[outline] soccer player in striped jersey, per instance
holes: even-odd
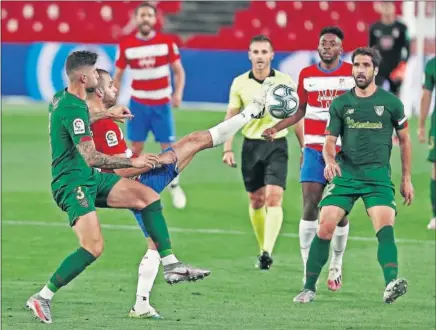
[[[302,184],[303,202],[303,215],[299,225],[299,231],[301,254],[305,270],[311,243],[317,232],[319,211],[318,205],[321,200],[327,182],[323,174],[325,163],[322,155],[322,151],[325,140],[325,131],[329,117],[329,106],[336,97],[351,89],[355,84],[352,74],[352,65],[341,60],[343,32],[339,27],[326,27],[321,31],[319,40],[318,51],[321,61],[305,68],[300,72],[298,84],[298,93],[300,101],[299,108],[295,115],[279,122],[272,128],[264,132],[264,136],[268,139],[273,138],[280,131],[299,122],[304,117],[304,134],[305,145],[300,180]],[[339,223],[336,229],[332,244],[333,254],[330,264],[328,280],[328,289],[335,291],[339,290],[342,285],[342,261],[349,230],[348,220],[344,218]],[[339,138],[337,144],[337,150],[341,149]]]
[[[133,80],[130,105],[130,110],[135,117],[127,123],[127,137],[131,142],[132,150],[136,155],[141,153],[148,134],[151,131],[163,150],[167,149],[175,140],[175,131],[171,105],[176,108],[180,106],[185,82],[185,73],[180,58],[178,47],[169,37],[155,31],[154,27],[157,21],[156,17],[157,11],[155,7],[148,3],[142,3],[135,9],[135,15],[139,31],[134,35],[128,37],[120,42],[114,78],[115,88],[120,89],[122,77],[127,66],[130,67]],[[186,196],[179,184],[178,176],[168,187],[172,198],[173,205],[177,208],[184,208],[186,204]],[[174,93],[172,93],[171,82],[171,69],[174,74]]]

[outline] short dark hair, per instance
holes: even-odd
[[[255,42],[268,42],[270,45],[272,49],[273,47],[272,42],[270,38],[264,35],[260,34],[261,35],[257,35],[251,38],[249,45],[253,44]]]
[[[84,66],[94,66],[96,63],[98,58],[98,54],[93,52],[87,51],[75,51],[68,56],[66,62],[66,71],[67,75],[69,75],[74,71]]]
[[[353,53],[351,58],[353,63],[356,56],[361,55],[363,55],[371,57],[374,67],[379,67],[381,62],[382,58],[379,51],[377,49],[369,47],[358,47]]]
[[[157,8],[153,5],[152,4],[147,2],[144,2],[142,3],[135,8],[135,15],[137,15],[139,10],[139,9],[144,8],[150,8],[155,12],[153,13],[157,14]]]
[[[344,38],[344,32],[339,27],[335,26],[327,26],[322,29],[319,36],[320,38],[326,34],[331,34],[335,35],[342,41]]]

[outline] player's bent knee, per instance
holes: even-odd
[[[308,202],[304,202],[303,213],[303,218],[306,220],[316,220],[318,217],[319,213],[318,204],[316,203]]]
[[[96,258],[100,257],[103,252],[104,246],[104,241],[102,237],[95,239],[85,240],[81,242],[81,246],[90,253]]]
[[[345,211],[337,206],[326,206],[321,209],[320,215],[318,232],[318,236],[323,239],[331,239],[335,230],[336,226],[345,215]]]
[[[267,207],[277,207],[282,205],[282,194],[271,194],[266,196],[265,203]]]

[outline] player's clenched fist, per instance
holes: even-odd
[[[403,179],[401,183],[400,190],[401,194],[404,198],[404,204],[407,205],[411,205],[412,202],[414,198],[414,189],[412,183],[410,179]]]
[[[142,154],[136,158],[131,158],[131,163],[132,167],[139,168],[149,167],[150,168],[155,168],[158,163],[159,165],[159,156],[155,154],[144,153],[146,154]]]
[[[120,105],[115,105],[108,109],[109,117],[115,120],[120,122],[124,122],[125,119],[129,119],[133,118],[133,116],[130,111],[126,106]]]
[[[273,141],[277,133],[277,131],[274,127],[266,129],[262,134],[262,136],[265,140],[269,141]]]
[[[336,175],[341,176],[341,170],[339,166],[336,162],[331,162],[333,163],[327,163],[324,170],[324,174],[325,178],[329,181],[331,181]]]

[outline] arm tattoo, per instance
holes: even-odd
[[[90,119],[90,124],[91,124],[101,119],[109,117],[109,111],[107,110],[103,110],[105,111],[100,111],[96,112],[92,111],[89,111]]]
[[[130,158],[125,158],[113,156],[109,156],[99,152],[95,148],[94,141],[85,141],[87,142],[82,142],[76,145],[78,150],[86,162],[90,167],[93,167],[105,169],[112,169],[127,168],[132,167]]]

